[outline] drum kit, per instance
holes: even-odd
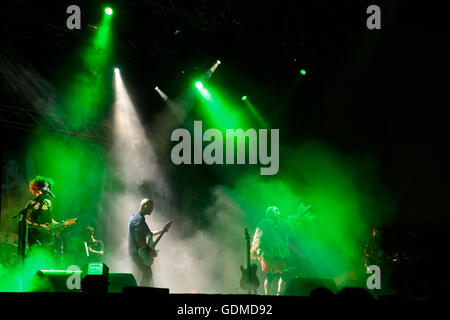
[[[0,266],[6,268],[10,268],[16,265],[17,262],[21,260],[18,254],[18,236],[16,233],[4,232],[0,232]]]

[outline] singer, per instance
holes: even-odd
[[[29,183],[29,191],[36,197],[29,201],[26,208],[29,208],[26,216],[28,227],[28,246],[31,250],[31,246],[36,245],[50,248],[52,240],[49,231],[49,226],[57,223],[52,217],[52,204],[48,197],[55,197],[51,191],[51,188],[54,183],[52,179],[46,177],[38,176]]]

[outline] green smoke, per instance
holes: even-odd
[[[38,247],[34,247],[32,251],[30,251],[25,260],[24,268],[20,257],[14,258],[13,263],[8,267],[0,266],[0,292],[27,292],[51,290],[52,289],[49,285],[37,280],[35,276],[38,270],[44,270],[53,269],[58,263],[52,253],[47,250]]]
[[[108,104],[108,92],[112,86],[111,77],[111,43],[112,31],[111,16],[105,14],[102,21],[94,32],[93,36],[83,50],[82,49],[79,56],[81,62],[74,74],[67,77],[68,89],[67,89],[69,96],[64,102],[61,107],[61,114],[69,119],[68,127],[75,131],[82,131],[89,122],[101,121],[105,115]]]
[[[388,201],[387,191],[378,174],[378,165],[370,156],[358,155],[344,155],[328,145],[318,142],[307,142],[294,149],[284,150],[280,156],[281,167],[278,175],[274,177],[265,177],[253,175],[247,175],[236,181],[229,194],[249,216],[249,220],[255,225],[264,217],[267,206],[276,206],[287,215],[297,215],[300,204],[311,205],[310,214],[301,221],[301,227],[297,228],[294,238],[295,250],[302,256],[299,260],[300,271],[303,276],[335,278],[337,282],[350,279],[363,281],[363,249],[371,226],[389,222],[392,218],[393,204]]]

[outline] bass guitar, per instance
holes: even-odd
[[[165,225],[162,232],[159,235],[155,241],[152,240],[154,239],[150,236],[148,240],[147,247],[150,248],[150,253],[147,248],[139,248],[138,250],[138,254],[142,261],[144,265],[149,266],[150,266],[154,263],[154,258],[156,257],[158,252],[155,248],[157,244],[161,239],[164,234],[168,231],[173,221],[171,221]]]
[[[241,273],[242,273],[240,281],[240,287],[245,290],[248,290],[248,294],[252,294],[252,290],[255,293],[260,284],[259,280],[256,273],[257,271],[257,264],[250,264],[250,237],[247,229],[245,229],[245,237],[247,248],[247,268],[240,266]]]

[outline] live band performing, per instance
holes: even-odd
[[[151,301],[156,308],[163,301],[171,303],[173,315],[252,314],[292,310],[308,302],[415,303],[446,299],[448,279],[436,268],[445,253],[449,223],[447,135],[449,127],[443,76],[448,65],[449,46],[443,8],[417,8],[403,1],[256,1],[139,1],[57,1],[8,1],[1,4],[0,91],[1,172],[0,207],[0,296],[5,297],[48,297],[58,292],[84,298],[90,293],[133,300],[134,294],[164,299]],[[232,301],[225,307],[208,309],[209,302]],[[289,307],[278,309],[266,302],[288,303]],[[199,305],[180,304],[183,298]]]

